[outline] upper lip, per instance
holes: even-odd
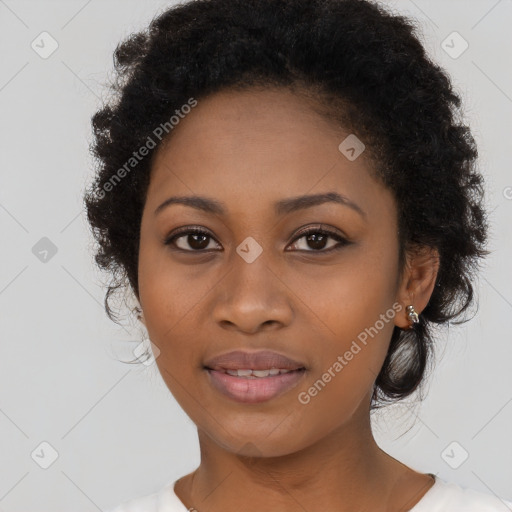
[[[263,370],[273,368],[294,370],[302,368],[306,368],[304,364],[274,351],[266,350],[255,352],[250,352],[238,350],[221,354],[206,361],[204,366],[209,369],[214,370],[233,370],[244,369]]]

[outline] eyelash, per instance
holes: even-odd
[[[335,232],[321,227],[316,228],[311,228],[298,233],[295,239],[291,243],[293,244],[302,238],[312,234],[319,234],[328,236],[338,242],[338,245],[325,250],[299,250],[299,252],[320,253],[324,254],[333,252],[351,244],[351,242]],[[209,232],[197,227],[185,227],[180,229],[170,236],[165,239],[164,244],[167,245],[174,245],[174,241],[189,234],[194,234],[205,235],[212,239],[217,243],[218,242]],[[212,251],[207,249],[197,250],[189,250],[173,247],[174,250],[191,253],[202,253],[209,252]]]

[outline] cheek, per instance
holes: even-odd
[[[390,251],[370,252],[359,253],[349,264],[337,266],[328,279],[303,279],[299,282],[301,289],[300,296],[308,297],[307,302],[314,313],[309,320],[321,329],[317,336],[321,341],[318,347],[315,369],[308,384],[313,382],[313,387],[302,387],[304,407],[314,411],[313,415],[325,416],[324,421],[340,421],[345,414],[351,414],[365,396],[372,392],[373,384],[385,359],[393,330],[396,311],[393,307],[395,300],[395,284],[396,274],[395,255]],[[332,419],[328,404],[337,404],[338,417]]]
[[[146,326],[150,339],[161,351],[156,364],[161,365],[171,374],[181,374],[182,370],[193,368],[194,354],[194,341],[191,337],[195,331],[188,324],[193,316],[194,309],[208,290],[207,284],[200,280],[194,280],[194,285],[190,286],[190,280],[171,263],[169,256],[156,242],[147,242],[142,234],[139,255],[138,273],[140,302],[144,313]],[[167,380],[166,373],[162,372],[163,377]]]
[[[387,353],[390,338],[394,327],[393,320],[394,310],[390,307],[380,309],[378,300],[373,303],[358,300],[354,301],[340,312],[336,323],[331,323],[338,336],[324,335],[316,364],[307,382],[297,392],[297,413],[294,418],[305,438],[321,438],[331,431],[349,423],[358,413],[367,414],[375,380],[379,373]]]
[[[194,314],[194,310],[208,293],[210,289],[215,283],[212,274],[205,272],[205,266],[198,264],[184,265],[173,261],[169,249],[156,239],[155,235],[141,233],[138,269],[139,292],[141,305],[147,322],[148,330],[153,331],[154,335],[160,337],[166,332],[182,329],[187,317]]]
[[[288,276],[288,282],[294,284],[290,287],[300,299],[297,303],[303,310],[309,321],[317,324],[325,334],[327,338],[345,340],[357,337],[359,333],[372,326],[393,304],[396,298],[397,256],[391,246],[381,250],[376,243],[372,248],[368,243],[361,246],[347,249],[340,263],[324,267],[320,267],[308,272],[296,272]],[[391,324],[388,329],[389,336],[392,330]]]
[[[152,260],[147,253],[142,255],[139,265],[139,280],[140,296],[149,337],[160,352],[156,360],[156,364],[163,380],[178,404],[193,418],[200,418],[201,410],[198,401],[191,398],[199,396],[198,382],[200,373],[199,362],[202,356],[200,340],[195,338],[195,333],[198,332],[195,311],[201,303],[201,299],[208,291],[207,286],[199,280],[194,286],[190,286],[190,281],[184,280],[182,276],[169,268],[169,264],[158,260],[158,256]]]

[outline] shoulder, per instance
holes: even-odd
[[[105,512],[158,512],[158,493],[154,493],[149,495],[134,498],[125,501],[120,504],[114,508],[109,509]]]
[[[123,502],[116,507],[107,510],[106,512],[188,512],[183,504],[174,492],[174,488],[175,480],[173,479],[158,491],[141,497],[137,497]]]
[[[472,489],[463,487],[455,483],[446,481],[436,477],[436,482],[423,497],[420,501],[410,512],[505,512],[512,511],[512,501],[490,494]]]

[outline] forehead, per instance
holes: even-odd
[[[192,194],[213,196],[239,210],[243,208],[256,210],[282,198],[329,191],[336,191],[359,203],[371,203],[373,195],[383,193],[381,188],[370,175],[368,168],[370,163],[363,152],[355,161],[349,161],[337,147],[350,134],[315,112],[306,98],[285,90],[247,90],[249,91],[220,92],[200,101],[174,128],[171,135],[159,149],[153,164],[147,201],[153,205],[166,199],[166,195]]]

